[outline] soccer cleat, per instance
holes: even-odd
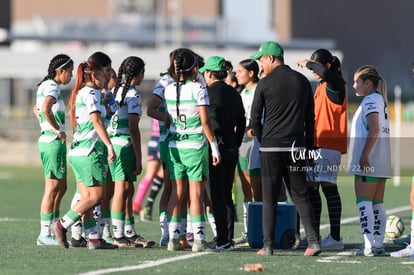
[[[192,252],[213,252],[215,251],[213,247],[212,249],[205,240],[194,240],[192,247]]]
[[[363,246],[358,249],[358,250],[355,254],[355,256],[361,256],[372,257],[374,256],[374,252],[373,254],[372,248],[366,248]]]
[[[105,240],[101,239],[89,239],[88,243],[88,247],[90,250],[101,249],[117,249],[118,247],[117,245],[109,244],[111,243],[106,243]]]
[[[140,219],[142,222],[146,222],[151,221],[152,217],[151,219],[151,209],[149,207],[145,207],[145,208],[141,210],[140,215]]]
[[[87,240],[81,236],[79,240],[76,239],[72,237],[70,242],[72,247],[87,247]]]
[[[414,248],[407,246],[407,247],[398,251],[392,252],[390,254],[391,257],[400,257],[405,258],[410,257],[414,257]]]
[[[318,242],[314,244],[308,244],[308,248],[305,250],[304,255],[305,256],[316,256],[320,254],[322,252],[321,247]]]
[[[172,251],[170,252],[177,251],[184,250],[184,249],[181,245],[178,239],[173,239],[169,240],[169,241],[167,245],[167,251]]]
[[[299,248],[301,242],[300,235],[297,233],[295,233],[295,241],[291,248],[293,250],[295,250]]]
[[[411,240],[411,236],[409,235],[396,239],[393,240],[393,243],[399,245],[405,246],[410,245]]]
[[[386,256],[385,253],[385,251],[384,247],[379,248],[373,247],[372,248],[372,252],[375,257],[379,257]]]
[[[37,239],[37,245],[40,246],[50,246],[59,245],[59,244],[55,238],[54,236],[49,235],[47,236],[39,236]]]
[[[161,247],[166,247],[168,245],[169,239],[168,237],[162,237],[161,236],[160,241],[159,243]]]
[[[60,246],[61,246],[64,248],[69,248],[69,246],[66,235],[67,230],[64,228],[63,227],[60,221],[61,220],[59,220],[52,224],[52,229],[56,239]]]
[[[133,243],[137,245],[137,247],[148,248],[154,247],[155,243],[154,241],[149,241],[145,240],[142,236],[138,235],[135,235],[131,237],[127,237],[127,241],[128,240]]]
[[[105,241],[105,242],[109,243],[113,243],[114,239],[112,236],[103,236],[103,238]]]
[[[113,240],[112,244],[117,246],[121,248],[134,248],[138,247],[138,245],[130,241],[124,237],[120,237],[122,238],[113,238]]]
[[[273,248],[271,247],[264,247],[258,251],[257,252],[256,254],[260,256],[272,256],[273,254]]]
[[[344,248],[343,241],[342,243],[342,238],[338,241],[332,238],[333,237],[329,234],[321,243],[321,248],[325,250],[343,250]]]
[[[191,246],[188,242],[185,236],[180,236],[179,239],[179,241],[181,245],[184,249],[188,249],[192,247]]]
[[[248,243],[247,233],[242,233],[242,235],[240,237],[233,239],[234,244],[244,244]]]
[[[215,247],[215,251],[219,252],[222,251],[232,251],[234,249],[234,245],[233,247],[232,243],[228,242],[230,243],[227,243],[223,245],[220,246],[216,245]]]

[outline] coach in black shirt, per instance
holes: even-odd
[[[272,255],[273,253],[275,223],[277,218],[277,202],[283,178],[287,178],[286,183],[291,195],[305,230],[308,242],[308,247],[305,252],[304,256],[316,256],[321,252],[319,238],[315,227],[313,210],[310,198],[310,189],[306,182],[305,161],[306,149],[311,149],[313,144],[314,130],[314,105],[312,89],[310,84],[306,77],[284,64],[283,49],[278,43],[270,41],[261,44],[259,51],[250,57],[260,61],[260,66],[266,76],[257,85],[251,109],[251,125],[261,145],[260,149],[262,189],[263,193],[263,248],[256,253],[260,255]]]
[[[226,84],[224,80],[232,69],[231,63],[218,56],[213,56],[207,59],[205,64],[200,70],[204,75],[207,85],[208,94],[210,103],[209,110],[209,116],[219,149],[222,158],[221,163],[217,166],[210,165],[209,169],[211,198],[216,225],[217,234],[215,250],[230,250],[233,248],[232,241],[234,234],[234,227],[235,209],[232,197],[232,188],[234,175],[238,157],[238,151],[241,144],[245,129],[245,113],[241,98],[238,92],[232,87]]]

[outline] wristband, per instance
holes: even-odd
[[[107,149],[110,150],[114,150],[113,146],[114,145],[110,144],[108,146],[107,144]]]
[[[210,147],[212,152],[212,156],[215,157],[220,157],[220,154],[217,143],[215,140],[212,142],[210,142]]]

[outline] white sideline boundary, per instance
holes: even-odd
[[[161,259],[161,260],[154,261],[150,261],[142,264],[137,265],[127,266],[116,268],[100,269],[102,270],[91,271],[83,273],[79,273],[79,275],[96,275],[112,273],[119,272],[135,270],[143,269],[151,267],[157,266],[171,262],[173,262],[201,256],[212,253],[214,252],[202,252],[200,253],[195,253],[174,257]]]

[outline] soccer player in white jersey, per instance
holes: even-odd
[[[37,245],[59,245],[51,232],[51,226],[54,219],[59,217],[59,211],[61,200],[67,189],[67,174],[65,120],[65,105],[60,90],[60,85],[65,85],[69,83],[72,77],[74,62],[70,57],[64,54],[58,54],[51,59],[48,69],[48,73],[38,85],[36,96],[36,104],[33,109],[34,113],[40,124],[41,132],[38,141],[38,148],[40,157],[43,165],[45,181],[45,189],[40,208],[40,234],[37,240]]]
[[[111,215],[114,234],[114,244],[120,247],[138,247],[136,246],[148,247],[152,246],[156,243],[147,241],[135,233],[135,224],[133,215],[129,216],[126,223],[126,212],[132,214],[132,200],[134,192],[134,182],[136,178],[142,171],[141,135],[138,127],[140,118],[142,114],[141,101],[141,97],[136,88],[142,81],[144,77],[145,67],[144,61],[140,58],[135,56],[130,56],[123,60],[117,75],[117,80],[114,91],[115,99],[118,107],[115,113],[110,120],[107,130],[117,155],[115,162],[109,164],[112,178],[115,182],[114,194],[112,202]]]
[[[106,111],[106,118],[104,122],[105,128],[106,128],[112,115],[115,111],[111,107],[115,101],[113,97],[112,90],[115,84],[116,73],[112,67],[112,61],[108,55],[100,51],[96,51],[87,59],[102,67],[103,69],[105,80],[105,85],[101,92],[104,99],[103,101]],[[101,203],[94,208],[94,215],[97,220],[98,224],[99,235],[107,242],[112,242],[112,238],[110,230],[110,201],[112,198],[114,190],[114,184],[108,169],[107,181],[104,185],[104,198]],[[70,241],[72,247],[86,247],[87,242],[82,235],[82,224],[80,220],[71,226],[71,233],[72,237]],[[80,194],[77,188],[72,200],[71,207],[80,199]]]
[[[208,246],[205,240],[205,222],[203,200],[203,193],[205,189],[205,183],[208,176],[208,146],[206,138],[210,144],[212,152],[212,161],[215,166],[220,162],[220,155],[217,144],[211,128],[207,110],[209,103],[206,87],[195,80],[198,74],[197,56],[190,49],[181,49],[175,55],[173,60],[174,70],[172,76],[176,81],[165,88],[165,97],[167,105],[169,129],[171,134],[169,145],[171,161],[170,166],[170,171],[172,183],[172,191],[168,207],[169,235],[168,251],[180,250],[179,238],[181,231],[181,204],[186,183],[188,181],[190,201],[190,214],[194,237],[192,252],[206,251]]]
[[[174,81],[168,73],[164,73],[158,82],[155,87],[147,108],[147,115],[159,121],[160,136],[159,137],[159,147],[160,157],[164,171],[164,187],[159,204],[159,218],[161,231],[160,246],[167,246],[169,238],[166,212],[169,199],[171,192],[171,183],[168,163],[170,158],[169,157],[168,141],[169,133],[168,129],[165,124],[166,118],[166,106],[164,94],[165,88]]]
[[[61,218],[53,224],[52,228],[57,240],[62,247],[67,248],[69,247],[66,236],[67,229],[83,217],[83,225],[85,233],[88,238],[88,249],[110,249],[117,248],[117,246],[106,243],[99,235],[96,221],[93,216],[93,208],[102,202],[104,195],[104,190],[103,186],[106,182],[106,177],[108,168],[108,164],[115,161],[116,155],[103,123],[106,115],[106,111],[103,102],[101,91],[106,83],[102,67],[91,61],[87,61],[80,64],[77,69],[76,80],[69,102],[69,111],[71,120],[72,128],[74,132],[73,139],[69,153],[69,162],[75,175],[77,186],[80,192],[80,200]],[[109,150],[106,156],[105,147]]]
[[[355,72],[353,88],[355,89],[356,95],[364,97],[359,107],[353,117],[350,135],[349,153],[348,162],[348,172],[355,175],[355,185],[356,201],[359,213],[361,232],[364,239],[364,246],[355,254],[358,256],[384,256],[385,252],[383,244],[387,218],[383,203],[384,197],[386,179],[391,177],[390,133],[389,120],[389,115],[387,109],[387,92],[385,80],[379,74],[375,67],[368,65],[360,68]]]
[[[167,108],[164,93],[167,86],[174,82],[174,79],[170,76],[173,74],[174,68],[173,60],[174,56],[180,49],[176,49],[171,52],[169,57],[170,63],[166,73],[161,73],[161,78],[156,85],[150,100],[148,104],[147,113],[148,116],[158,120],[160,130],[159,145],[160,157],[164,170],[164,187],[159,204],[159,218],[161,231],[160,246],[167,246],[169,239],[167,216],[167,208],[171,192],[171,184],[169,166],[170,158],[168,144],[169,146],[169,139],[170,133],[168,128],[165,123],[167,119]],[[184,247],[189,247],[184,235],[186,225],[185,220],[181,220],[181,231],[180,244]],[[182,213],[182,218],[186,213],[187,200],[183,200]]]

